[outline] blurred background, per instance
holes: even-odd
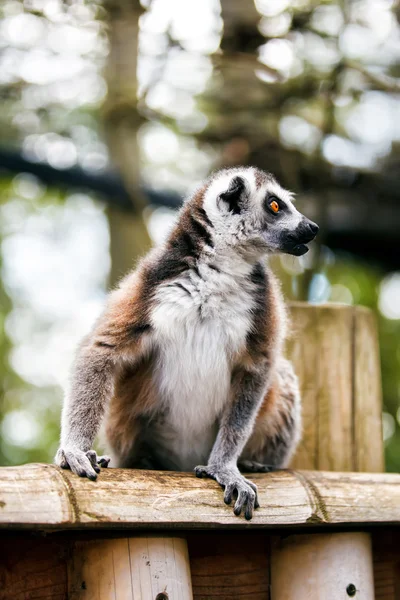
[[[275,261],[288,299],[364,304],[376,311],[380,332],[384,401],[383,429],[388,470],[400,471],[400,190],[399,180],[400,102],[400,4],[391,0],[147,0],[71,1],[53,0],[3,0],[0,9],[0,424],[0,464],[7,465],[33,461],[51,461],[57,446],[62,393],[76,343],[89,329],[102,308],[106,292],[152,244],[162,240],[171,225],[183,195],[191,191],[211,170],[225,165],[252,164],[275,173],[284,185],[296,192],[299,208],[322,226],[318,244],[303,258],[283,257]]]

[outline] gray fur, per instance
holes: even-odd
[[[251,168],[238,168],[217,173],[184,205],[175,228],[164,247],[151,252],[111,295],[104,313],[80,349],[72,373],[71,390],[67,393],[63,411],[61,443],[55,463],[95,480],[100,466],[108,466],[109,457],[98,457],[91,448],[107,405],[108,436],[118,465],[183,470],[195,468],[196,475],[215,478],[224,488],[226,504],[236,498],[234,512],[250,519],[258,504],[256,486],[241,474],[237,464],[251,471],[265,471],[286,466],[300,436],[300,401],[297,382],[290,364],[281,357],[286,324],[285,310],[274,276],[260,261],[264,256],[278,252],[305,253],[305,244],[314,237],[317,228],[295,209],[290,196],[271,176]],[[262,408],[268,393],[275,384],[281,391],[270,407]],[[269,207],[271,197],[279,197],[282,209],[277,217]],[[208,464],[196,467],[200,461]]]

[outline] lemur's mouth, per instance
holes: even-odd
[[[309,249],[307,245],[312,240],[314,236],[304,236],[299,239],[287,239],[283,246],[283,252],[292,255],[297,256],[301,256],[307,253]]]
[[[289,248],[285,251],[289,254],[296,256],[301,256],[307,253],[309,250],[308,246],[305,244],[298,244],[289,249]]]
[[[307,253],[309,249],[307,245],[315,238],[318,228],[315,224],[312,224],[313,227],[307,227],[305,231],[301,228],[300,234],[294,235],[291,233],[287,236],[284,245],[284,252],[296,256],[301,256]]]

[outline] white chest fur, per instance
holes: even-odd
[[[166,409],[165,436],[166,449],[175,456],[181,469],[192,469],[197,463],[207,461],[216,433],[215,424],[229,398],[232,358],[245,347],[246,337],[251,326],[251,310],[253,305],[250,282],[247,278],[236,279],[225,274],[216,272],[204,267],[207,271],[205,279],[200,278],[193,273],[160,287],[152,314],[152,323],[155,331],[159,353],[158,364],[154,375],[160,398]]]

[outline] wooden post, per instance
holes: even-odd
[[[277,540],[273,549],[271,567],[271,598],[305,600],[341,600],[353,598],[365,600],[374,600],[373,573],[373,566],[370,535],[363,533],[337,533],[330,534],[296,535]]]
[[[289,470],[251,476],[258,485],[261,505],[250,522],[238,517],[222,501],[222,491],[215,481],[199,479],[188,473],[106,469],[95,483],[48,464],[0,468],[0,600],[22,599],[33,593],[35,597],[78,600],[192,600],[192,591],[186,538],[176,532],[194,530],[189,534],[194,600],[214,600],[239,596],[245,600],[300,600],[311,598],[317,600],[374,599],[370,534],[355,532],[375,526],[375,546],[376,600],[394,600],[400,597],[399,561],[400,523],[400,475],[379,473],[383,468],[379,358],[376,330],[372,313],[364,308],[329,305],[319,306],[295,304],[290,307],[294,333],[287,349],[299,376],[303,399],[304,435],[292,466],[306,471]],[[387,528],[392,539],[380,538],[378,526]],[[352,532],[334,533],[335,529],[351,528]],[[370,471],[348,474],[342,471]],[[55,533],[39,537],[39,532]]]
[[[302,393],[304,429],[303,439],[292,463],[292,468],[337,471],[382,471],[384,466],[381,421],[381,391],[379,353],[375,322],[371,311],[365,308],[332,305],[309,306],[293,303],[291,311],[295,332],[289,344],[289,353],[299,377]],[[371,540],[369,534],[363,533],[295,535],[275,539],[271,554],[271,600],[300,600],[307,598],[338,600],[353,597],[369,600],[374,598]]]
[[[110,598],[118,600],[193,600],[187,544],[185,538],[170,536],[144,536],[130,538],[83,541],[75,542],[68,567],[68,599],[73,600],[104,600]]]
[[[288,344],[288,354],[293,363],[300,381],[303,412],[303,436],[298,450],[291,464],[291,468],[334,471],[357,471],[380,472],[384,471],[384,455],[381,417],[382,405],[379,351],[375,319],[372,312],[366,308],[330,304],[314,306],[301,303],[291,303],[290,310],[294,332]]]

